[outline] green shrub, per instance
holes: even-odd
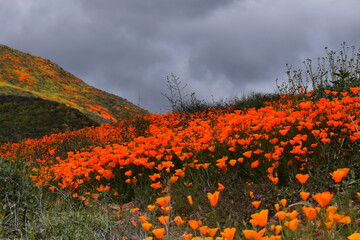
[[[286,65],[287,69],[286,73],[288,81],[281,84],[280,85],[276,79],[278,91],[282,94],[296,94],[313,90],[314,92],[312,95],[317,99],[332,96],[330,95],[326,95],[323,90],[328,90],[340,92],[347,92],[350,87],[360,87],[360,49],[356,49],[353,45],[351,48],[347,47],[345,41],[341,45],[342,50],[338,54],[334,51],[329,51],[327,47],[325,48],[326,52],[326,56],[324,57],[318,58],[318,62],[316,67],[313,66],[313,61],[310,59],[303,61],[305,69],[293,70],[290,65]]]

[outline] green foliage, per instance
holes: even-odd
[[[267,101],[268,102],[275,101],[280,99],[280,94],[272,93],[271,94],[267,93],[257,93],[253,92],[251,93],[242,97],[243,98],[233,100],[233,108],[236,110],[244,110],[247,108],[254,108],[258,109],[264,107],[265,107]]]
[[[288,69],[286,73],[288,80],[280,85],[277,81],[277,84],[278,89],[281,94],[296,94],[312,90],[314,91],[313,96],[317,98],[328,97],[324,92],[325,89],[331,91],[344,92],[348,91],[349,87],[356,87],[360,86],[360,49],[356,49],[353,45],[351,48],[347,47],[345,41],[341,45],[342,49],[338,54],[334,51],[328,51],[327,47],[325,48],[326,52],[326,57],[318,58],[318,62],[315,71],[312,59],[308,59],[303,62],[305,69],[292,70],[290,65],[286,65]]]
[[[90,126],[98,126],[98,123],[90,119],[77,110],[66,106],[66,105],[38,98],[9,95],[0,95],[0,112],[2,113],[0,116],[0,142],[16,142],[26,138],[37,138],[49,134],[75,130]]]
[[[0,236],[2,239],[7,238],[12,239],[19,238],[23,238],[27,231],[31,231],[34,232],[34,240],[40,234],[36,229],[36,224],[38,224],[40,220],[39,214],[41,207],[41,202],[39,198],[39,189],[35,187],[28,175],[28,169],[24,163],[0,159],[0,222],[1,220]]]

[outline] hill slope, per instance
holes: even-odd
[[[17,142],[25,138],[38,138],[49,134],[75,130],[90,126],[96,126],[100,124],[90,119],[78,110],[72,108],[60,103],[33,97],[29,97],[10,95],[0,95],[0,142]]]
[[[22,52],[11,48],[4,45],[0,45],[0,94],[7,95],[13,95],[35,97],[58,102],[78,110],[83,113],[91,119],[99,123],[114,122],[118,119],[124,119],[136,114],[145,114],[148,112],[122,98],[105,92],[90,86],[78,78],[51,61]]]

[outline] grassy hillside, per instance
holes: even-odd
[[[14,211],[10,207],[26,204],[34,208],[32,215],[24,215],[17,228],[14,223],[21,211],[2,220],[13,228],[0,230],[0,235],[11,237],[20,235],[14,229],[22,229],[23,233],[41,236],[65,236],[69,239],[218,239],[226,240],[243,239],[263,240],[268,239],[345,239],[359,231],[360,187],[359,173],[360,159],[359,151],[360,131],[360,104],[357,87],[347,92],[328,92],[329,98],[314,99],[311,93],[296,95],[284,95],[260,108],[246,108],[242,110],[218,109],[194,113],[176,113],[160,115],[150,115],[115,126],[89,128],[63,134],[56,134],[39,139],[23,141],[17,144],[0,145],[1,158],[17,159],[12,166],[26,161],[31,167],[31,177],[37,186],[31,194],[25,191],[9,204],[4,196],[2,216]],[[0,180],[0,184],[11,193],[12,188]],[[36,198],[38,189],[47,194]],[[8,167],[3,167],[3,175],[7,176]],[[35,204],[22,198],[36,199]],[[72,222],[65,225],[61,222]],[[92,230],[85,226],[93,226]]]
[[[90,86],[70,73],[66,71],[56,64],[48,60],[15,50],[0,44],[0,94],[27,96],[36,97],[61,103],[73,108],[77,109],[93,120],[99,123],[111,122],[115,122],[119,119],[129,118],[135,114],[146,114],[147,112],[123,98],[110,94]]]
[[[91,126],[96,126],[100,124],[90,119],[82,113],[74,108],[68,107],[64,104],[38,98],[13,95],[0,95],[0,142],[16,142],[26,138],[37,138],[49,134],[69,131]]]

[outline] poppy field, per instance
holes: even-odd
[[[105,239],[228,239],[360,239],[360,176],[360,88],[354,87],[345,92],[325,91],[327,97],[314,99],[311,92],[305,92],[295,95],[283,95],[279,100],[266,103],[266,107],[235,110],[228,108],[212,108],[198,113],[172,113],[140,117],[117,124],[86,128],[76,131],[50,135],[39,139],[29,139],[16,143],[7,143],[0,146],[1,158],[25,162],[30,168],[30,176],[34,185],[49,196],[67,195],[68,201],[82,209],[97,209],[106,213],[113,227]],[[48,211],[42,211],[43,218]]]

